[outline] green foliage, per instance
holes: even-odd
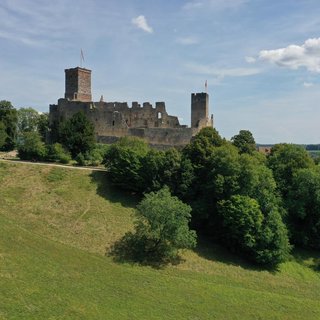
[[[71,156],[69,152],[65,150],[61,144],[57,143],[54,144],[45,146],[47,147],[46,155],[46,160],[50,161],[63,163],[66,164],[70,162],[71,160]]]
[[[247,196],[236,195],[231,197],[230,200],[221,200],[218,204],[218,211],[222,221],[223,231],[224,235],[223,239],[226,245],[232,250],[241,250],[252,256],[256,247],[261,231],[262,223],[264,218],[257,201]]]
[[[145,195],[145,197],[137,207],[138,211],[137,220],[135,223],[135,237],[140,244],[139,251],[142,250],[143,254],[155,259],[160,260],[176,257],[178,249],[191,248],[195,247],[196,243],[196,235],[195,231],[190,231],[188,226],[191,216],[191,207],[185,204],[176,197],[172,196],[168,188],[164,188],[155,193],[153,192]]]
[[[223,200],[218,203],[218,209],[219,215],[222,220],[223,231],[223,243],[228,246],[231,250],[239,250],[255,262],[266,266],[275,267],[280,263],[288,259],[291,248],[288,241],[287,230],[281,219],[279,212],[275,209],[267,215],[263,215],[257,201],[247,196],[236,195],[227,200]]]
[[[299,146],[291,144],[277,144],[272,148],[271,153],[268,158],[268,166],[272,169],[274,177],[277,183],[277,185],[283,197],[285,198],[292,184],[292,180],[294,175],[297,170],[314,166],[314,163],[308,153],[305,149]]]
[[[231,139],[232,142],[234,146],[236,146],[239,150],[240,153],[247,153],[251,154],[255,151],[256,147],[256,144],[253,136],[251,132],[247,130],[240,130],[238,135],[233,136]]]
[[[46,155],[46,149],[45,145],[42,141],[40,135],[36,132],[24,132],[21,136],[17,147],[18,153],[18,157],[23,160],[41,160],[45,159]]]
[[[18,122],[17,114],[17,110],[12,106],[11,102],[3,100],[1,101],[0,102],[0,122],[2,122],[5,128],[6,135],[4,144],[0,149],[0,150],[9,151],[14,149],[16,141],[17,131],[17,120]]]
[[[0,151],[1,149],[4,145],[5,145],[7,137],[6,128],[3,122],[0,122]]]
[[[265,216],[264,221],[262,226],[258,244],[256,250],[256,255],[255,260],[257,263],[271,267],[277,267],[280,263],[288,260],[290,252],[292,248],[289,242],[288,233],[287,229],[281,218],[281,214],[276,208]]]
[[[292,241],[297,244],[317,249],[320,249],[320,170],[319,166],[314,168],[299,169],[293,177],[293,183],[287,198],[288,214],[288,222],[291,233]]]
[[[46,141],[47,137],[47,135],[49,128],[49,114],[47,113],[41,113],[38,115],[37,128],[37,129],[42,138],[43,141]]]
[[[100,144],[96,143],[92,149],[84,153],[79,153],[76,157],[75,159],[79,165],[84,166],[98,166],[102,164],[106,153],[109,148],[109,146],[104,144]]]
[[[17,125],[18,133],[27,132],[37,131],[38,126],[39,112],[32,108],[20,108],[17,112],[18,117],[18,121]]]
[[[59,129],[59,141],[71,154],[74,159],[79,153],[85,154],[88,150],[89,151],[94,147],[95,141],[94,127],[92,123],[86,117],[83,112],[78,112],[69,119],[61,124],[61,126]]]
[[[134,137],[123,137],[117,142],[110,146],[106,153],[104,161],[105,165],[108,170],[108,174],[114,184],[130,190],[139,191],[143,190],[143,185],[141,175],[142,163],[143,159],[147,154],[150,149],[145,141]]]
[[[318,252],[302,250],[294,251],[290,261],[281,264],[278,269],[271,272],[252,265],[211,242],[200,240],[195,252],[187,250],[180,253],[184,263],[174,266],[169,265],[162,269],[146,267],[137,264],[115,263],[106,253],[106,249],[132,228],[132,216],[135,199],[132,195],[110,188],[110,183],[103,183],[106,173],[25,164],[0,162],[0,241],[1,255],[0,318],[9,319],[48,319],[52,318],[85,319],[166,319],[170,320],[195,319],[291,319],[320,319],[320,285]]]
[[[184,155],[185,155],[192,161],[193,165],[197,168],[201,168],[206,165],[206,162],[211,155],[215,147],[218,147],[226,144],[226,140],[222,138],[219,134],[217,130],[211,127],[207,127],[200,130],[200,131],[183,150]]]

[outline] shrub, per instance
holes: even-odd
[[[18,157],[23,160],[44,160],[46,156],[46,149],[45,145],[42,141],[40,136],[39,133],[35,132],[24,132],[20,137],[17,148],[18,150]]]
[[[66,164],[70,162],[71,160],[71,156],[69,152],[65,150],[61,144],[57,143],[51,145],[47,145],[47,151],[46,160],[50,161],[63,163]]]

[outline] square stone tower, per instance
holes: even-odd
[[[73,100],[87,102],[92,102],[91,87],[91,70],[83,68],[77,67],[75,68],[65,69],[65,98],[69,100]]]
[[[211,126],[213,125],[213,120],[209,120],[209,96],[207,93],[201,92],[203,93],[192,93],[191,96],[191,127],[194,128],[198,128],[199,130],[204,127]]]

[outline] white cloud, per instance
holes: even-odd
[[[193,1],[188,1],[183,7],[184,10],[194,10],[198,9],[207,8],[215,10],[219,10],[236,8],[250,1],[251,0],[191,0]]]
[[[138,28],[143,30],[144,31],[148,33],[153,33],[153,31],[152,27],[149,26],[146,19],[143,15],[141,15],[137,17],[132,19],[132,23]]]
[[[245,57],[246,62],[249,63],[255,63],[256,62],[256,58],[252,57],[247,57],[249,56]]]
[[[259,56],[260,59],[273,63],[281,67],[284,67],[292,69],[297,69],[303,67],[312,72],[320,72],[320,38],[307,39],[304,44],[300,46],[298,45],[290,45],[284,48],[277,49],[273,50],[264,50],[260,51]]]
[[[192,37],[182,37],[180,38],[176,39],[177,43],[184,45],[190,45],[197,44],[198,42],[198,40],[196,38]]]
[[[305,82],[304,81],[303,86],[307,88],[314,86],[314,84],[310,82]]]
[[[260,73],[260,69],[254,68],[217,68],[211,65],[189,64],[186,66],[192,71],[198,74],[209,75],[215,76],[220,78],[229,77],[240,77],[251,76]]]

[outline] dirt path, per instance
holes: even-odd
[[[25,161],[15,160],[1,159],[0,157],[0,161],[5,162],[21,164],[26,164],[35,165],[48,166],[65,168],[72,169],[84,170],[95,171],[107,171],[107,170],[103,168],[91,167],[85,167],[77,166],[65,165],[53,163],[34,162]]]

